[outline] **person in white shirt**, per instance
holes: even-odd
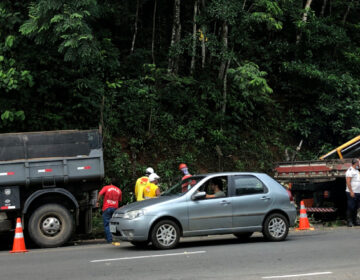
[[[356,226],[360,225],[357,221],[357,214],[358,204],[360,200],[360,182],[359,161],[358,157],[352,160],[352,166],[347,170],[346,175],[346,185],[347,207],[347,223],[348,227]]]

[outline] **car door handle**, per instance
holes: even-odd
[[[220,203],[224,205],[228,205],[231,203],[228,201],[224,200],[220,202]]]
[[[261,197],[261,200],[270,200],[270,197],[268,196],[265,196]]]

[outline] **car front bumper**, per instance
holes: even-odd
[[[120,218],[112,218],[110,221],[110,230],[114,238],[115,239],[125,241],[144,241],[148,240],[149,236],[149,217],[143,216],[132,220]]]

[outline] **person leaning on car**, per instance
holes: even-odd
[[[213,198],[224,197],[226,196],[224,192],[223,191],[223,184],[220,178],[215,178],[211,180],[210,185],[211,190],[215,193],[210,195],[208,194],[206,194],[206,198]]]
[[[352,166],[347,170],[346,175],[346,185],[347,207],[347,224],[350,228],[354,225],[360,225],[357,221],[357,214],[358,204],[360,200],[360,179],[359,164],[359,160],[358,158],[354,158],[353,160],[352,158]]]

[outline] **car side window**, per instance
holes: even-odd
[[[215,195],[215,197],[213,198],[225,197],[227,196],[228,188],[228,183],[227,176],[222,176],[220,177],[215,177],[205,182],[205,183],[197,190],[206,192],[207,195]],[[214,189],[215,188],[211,185],[215,183],[215,181],[218,188]],[[217,195],[216,193],[217,191]]]
[[[264,193],[268,192],[268,191],[265,185],[257,178],[253,176],[235,176],[234,179],[234,191],[235,189],[234,195],[237,196],[248,195],[253,194]]]

